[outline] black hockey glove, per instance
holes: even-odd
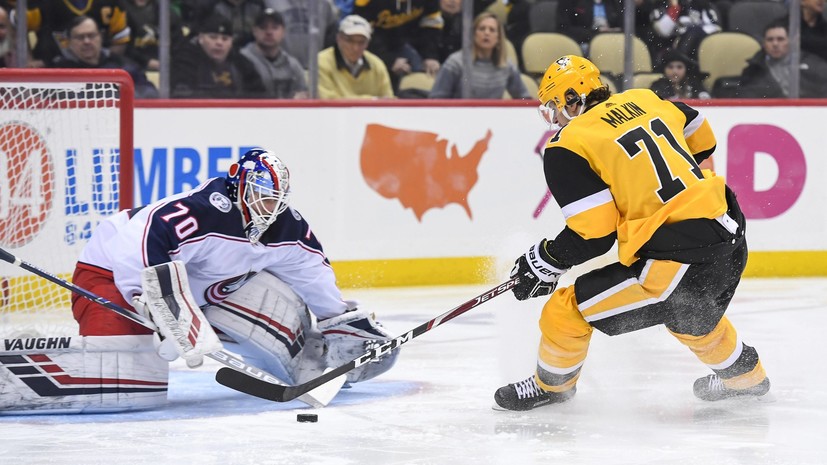
[[[532,247],[527,253],[516,260],[515,265],[511,272],[511,278],[517,277],[518,281],[512,290],[517,300],[523,301],[535,297],[549,295],[555,290],[559,277],[568,270],[560,265],[547,251],[547,246],[552,242],[545,239],[538,244]]]

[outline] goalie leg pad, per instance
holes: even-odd
[[[193,367],[201,365],[204,355],[222,350],[223,346],[196,302],[190,291],[185,265],[178,260],[146,268],[142,272],[142,287],[143,293],[135,302],[136,309],[143,307],[157,326],[161,336],[177,350],[178,354],[186,360],[188,366]]]
[[[301,298],[285,283],[270,273],[260,272],[219,304],[205,308],[205,315],[215,327],[233,339],[236,344],[228,347],[269,372],[289,383],[296,384],[320,375],[324,371],[323,340],[321,335],[313,326],[313,318]]]
[[[120,412],[158,407],[166,404],[169,365],[155,354],[151,335],[125,335],[121,336],[83,336],[43,337],[20,339],[4,339],[0,348],[0,414],[52,414]]]
[[[354,309],[341,315],[319,322],[318,327],[325,339],[327,364],[332,367],[337,367],[345,364],[363,355],[370,350],[394,339],[375,318],[374,314]],[[347,373],[347,381],[353,383],[367,380],[375,377],[389,370],[395,363],[399,353],[398,348]]]

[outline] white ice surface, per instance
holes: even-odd
[[[384,375],[341,392],[327,408],[312,410],[297,401],[279,404],[253,398],[218,385],[212,378],[217,365],[211,363],[193,372],[177,362],[173,365],[167,409],[121,414],[0,417],[0,464],[181,464],[204,465],[264,464],[460,464],[573,465],[580,464],[827,465],[827,279],[751,279],[743,281],[728,314],[746,343],[756,347],[773,384],[774,404],[741,399],[708,404],[692,397],[692,381],[710,372],[685,348],[660,327],[612,338],[595,332],[576,395],[572,402],[525,413],[492,411],[493,393],[500,385],[526,378],[533,370],[539,333],[536,322],[542,301],[516,302],[509,292],[405,344],[396,367]],[[361,300],[363,308],[374,310],[392,334],[401,334],[486,290],[489,286],[348,290],[347,297]],[[296,413],[318,413],[319,423],[297,423]]]

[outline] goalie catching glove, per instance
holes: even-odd
[[[167,263],[145,268],[142,272],[142,286],[143,294],[133,299],[133,305],[138,312],[148,316],[158,328],[156,335],[156,350],[161,357],[170,362],[179,356],[185,359],[190,369],[202,365],[204,355],[222,350],[223,346],[193,297],[190,290],[185,266],[180,260]]]
[[[394,338],[385,330],[372,313],[358,310],[354,306],[344,314],[318,322],[318,329],[323,334],[326,346],[325,351],[326,362],[329,367],[339,367],[363,355],[370,350],[383,344]],[[395,363],[400,350],[396,349],[347,373],[347,381],[353,383],[367,380],[375,377],[389,370]]]
[[[535,297],[549,295],[555,290],[560,276],[568,270],[553,258],[547,250],[552,241],[544,239],[539,243],[535,245],[524,255],[517,259],[509,277],[519,279],[512,290],[516,298],[521,301]]]

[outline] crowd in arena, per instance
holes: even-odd
[[[593,60],[604,73],[604,79],[613,91],[629,86],[621,72],[605,63],[606,58],[623,55],[624,0],[474,0],[470,41],[472,58],[467,63],[463,54],[463,0],[181,0],[170,0],[170,41],[169,94],[172,98],[258,98],[299,99],[312,97],[315,83],[319,98],[425,98],[534,99],[543,69],[560,55],[577,54]],[[666,99],[729,97],[744,98],[789,98],[791,84],[789,7],[781,0],[635,0],[634,28],[645,56],[634,55],[635,77],[630,86],[650,88]],[[132,74],[139,99],[159,97],[160,2],[156,0],[28,0],[25,20],[17,19],[17,0],[0,0],[0,67],[94,68],[121,68]],[[805,98],[827,98],[827,23],[823,0],[801,0],[799,95]],[[16,58],[15,28],[26,24],[29,55],[22,60]],[[739,39],[712,40],[736,31]],[[311,15],[310,6],[315,4],[319,10]],[[712,69],[723,63],[725,70]],[[309,54],[318,50],[314,61]]]

